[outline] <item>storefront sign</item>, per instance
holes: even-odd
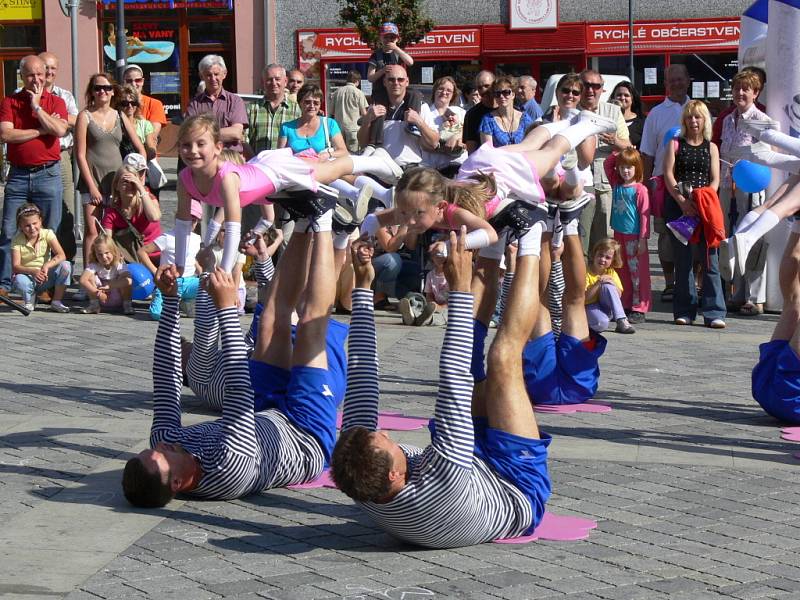
[[[319,78],[319,60],[324,59],[339,59],[338,62],[355,62],[367,60],[373,51],[370,47],[363,43],[358,34],[354,30],[342,29],[322,31],[297,31],[298,54],[300,58],[300,68],[308,78]],[[471,58],[479,56],[481,47],[480,28],[476,27],[450,28],[443,27],[435,29],[429,33],[418,43],[409,46],[405,49],[412,57],[424,59],[428,57],[443,58],[448,57]]]
[[[0,21],[29,20],[42,19],[42,4],[43,0],[0,0]]]
[[[162,10],[166,9],[195,8],[219,8],[232,10],[233,0],[125,0],[125,4],[126,8],[135,9],[157,9]],[[102,3],[107,10],[116,7],[116,0],[102,0]]]
[[[738,19],[652,22],[635,22],[634,29],[634,50],[661,50],[698,48],[725,51],[737,51],[740,34],[739,19]],[[629,29],[627,23],[587,23],[587,54],[596,54],[628,52]]]
[[[520,29],[555,29],[558,25],[558,7],[557,0],[509,0],[509,29],[513,30]]]

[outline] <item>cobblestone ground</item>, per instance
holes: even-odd
[[[134,511],[127,506],[118,487],[122,463],[146,444],[151,408],[150,362],[155,327],[141,304],[135,317],[58,315],[39,310],[27,319],[0,306],[0,334],[5,346],[0,377],[0,597],[91,599],[315,598],[620,599],[800,598],[800,518],[797,513],[800,477],[793,454],[800,446],[780,440],[780,425],[764,414],[749,396],[750,374],[760,342],[767,340],[777,317],[730,318],[727,331],[675,327],[662,304],[632,337],[609,334],[598,398],[614,407],[608,414],[538,414],[542,428],[553,435],[551,469],[554,492],[549,511],[594,519],[598,525],[585,540],[570,542],[539,541],[520,545],[489,544],[454,550],[424,550],[404,545],[380,532],[336,489],[275,490],[233,502],[174,502],[161,511]],[[382,409],[430,417],[436,390],[436,361],[442,330],[403,328],[394,313],[380,316],[379,339],[382,363]],[[210,418],[186,389],[187,422]],[[425,443],[421,431],[397,436],[413,443]],[[163,201],[167,213],[175,194],[166,193]],[[181,325],[191,334],[191,321],[184,319]]]

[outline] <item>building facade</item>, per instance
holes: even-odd
[[[180,112],[194,93],[199,79],[196,66],[202,56],[211,53],[223,55],[229,68],[225,88],[242,93],[259,93],[261,68],[270,61],[301,68],[327,90],[337,86],[352,67],[365,72],[369,50],[352,30],[340,28],[337,0],[317,0],[311,7],[306,0],[126,0],[127,60],[140,65],[147,74],[145,92],[160,98],[172,113]],[[481,0],[431,0],[423,5],[438,27],[421,42],[408,49],[416,61],[410,75],[413,84],[424,93],[439,75],[452,75],[459,81],[466,81],[483,67],[514,75],[531,74],[542,84],[550,75],[591,66],[607,74],[628,74],[628,0],[503,0],[491,4]],[[751,2],[747,0],[692,2],[684,0],[668,3],[634,3],[635,83],[647,100],[656,101],[663,92],[663,68],[676,61],[688,65],[692,79],[692,97],[705,98],[714,110],[727,102],[727,82],[735,71],[740,14]],[[16,0],[0,8],[0,96],[18,87],[18,60],[26,54],[50,50],[61,59],[60,85],[68,87],[71,81],[70,19],[63,13],[58,0]],[[110,0],[81,0],[78,17],[78,80],[81,86],[97,70],[113,70],[115,59],[115,4]]]

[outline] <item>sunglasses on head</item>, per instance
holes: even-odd
[[[604,84],[602,83],[594,83],[583,81],[582,80],[582,85],[587,88],[589,88],[596,91],[602,89]]]
[[[131,107],[138,107],[139,103],[135,101],[124,100],[119,102],[119,106],[124,108]]]
[[[110,92],[113,90],[113,86],[108,84],[104,85],[100,84],[102,85],[94,85],[93,89],[95,93],[104,92]]]
[[[502,97],[506,97],[506,98],[510,97],[513,93],[514,92],[510,89],[504,89],[500,90],[497,90],[493,92],[494,97],[498,98]]]
[[[581,92],[580,90],[569,88],[562,88],[558,91],[563,94],[568,94],[576,97],[580,96]]]
[[[139,77],[137,78],[127,78],[124,80],[126,84],[142,83],[145,79],[143,77]]]

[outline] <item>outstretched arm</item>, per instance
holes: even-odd
[[[161,318],[158,325],[154,351],[153,370],[153,423],[151,429],[151,442],[155,438],[160,430],[172,429],[181,426],[181,408],[180,404],[182,385],[181,352],[179,314],[179,298],[177,290],[178,273],[173,264],[159,269],[155,278],[163,297],[163,306]]]
[[[375,274],[371,261],[374,250],[367,242],[360,241],[352,245],[352,260],[356,276],[355,287],[352,292],[352,314],[348,339],[348,360],[346,393],[343,404],[342,432],[357,425],[373,431],[377,429],[379,394],[378,373],[379,365],[373,303],[373,293],[370,287]]]
[[[466,230],[463,226],[457,243],[455,231],[450,233],[450,245],[445,271],[450,289],[448,300],[448,321],[439,362],[439,388],[435,410],[435,434],[431,443],[443,457],[465,468],[471,468],[473,456],[474,436],[471,408],[473,380],[470,370],[470,362],[473,340],[473,297],[470,291],[472,268],[472,254],[464,249]]]

